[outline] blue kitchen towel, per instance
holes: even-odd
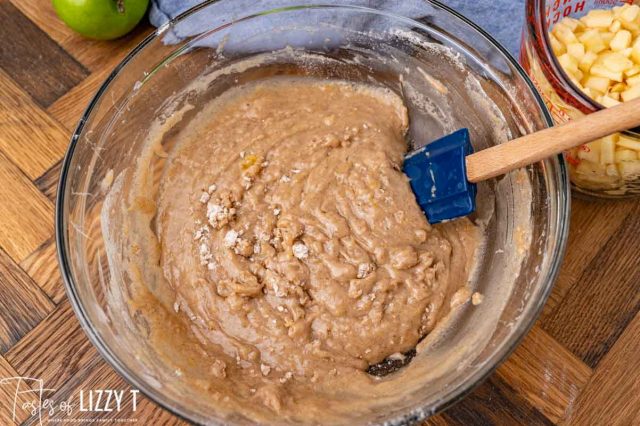
[[[517,59],[519,52],[521,34],[525,10],[524,0],[443,0],[443,3],[451,7],[467,17],[486,30],[513,54]],[[152,0],[150,15],[150,20],[153,25],[158,27],[190,8],[202,2],[202,0]],[[395,13],[415,18],[415,3],[410,1],[371,0],[367,2],[370,7],[383,6],[388,9],[394,10]],[[342,3],[338,1],[325,1],[319,3]],[[255,0],[266,4],[269,0]],[[395,7],[389,8],[390,2]],[[293,0],[292,3],[300,3]]]

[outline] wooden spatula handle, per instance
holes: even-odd
[[[640,126],[640,98],[613,107],[602,110],[551,128],[545,129],[477,152],[466,157],[467,177],[470,182],[477,182],[501,175],[507,172],[542,160],[553,155],[613,133]]]

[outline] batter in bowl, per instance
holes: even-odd
[[[205,381],[231,382],[268,410],[286,414],[294,411],[304,392],[377,380],[365,372],[370,366],[413,349],[456,306],[470,299],[466,284],[480,232],[465,219],[432,228],[417,204],[401,165],[407,149],[408,114],[401,98],[389,89],[347,82],[283,77],[256,82],[229,90],[200,111],[188,128],[174,135],[173,147],[157,175],[154,194],[144,194],[134,187],[129,195],[134,212],[144,218],[157,243],[151,252],[135,243],[132,264],[148,262],[157,254],[159,276],[172,291],[172,315],[177,316],[206,354]],[[138,164],[143,172],[152,169],[144,160]],[[224,385],[217,389],[224,396]]]

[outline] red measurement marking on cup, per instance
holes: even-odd
[[[565,122],[570,120],[570,118],[568,114],[563,110],[550,103],[547,103],[547,105],[552,116],[552,117],[556,123],[560,123]]]
[[[577,158],[576,158],[569,153],[567,152],[562,153],[564,154],[565,160],[569,163],[574,166],[578,166],[580,164],[580,160]]]
[[[555,0],[553,3],[546,7],[546,18],[547,28],[549,28],[563,18],[576,13],[584,12],[585,10],[586,0]],[[596,0],[596,4],[599,1],[607,2],[606,1],[616,2],[620,0]]]

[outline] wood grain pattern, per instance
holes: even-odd
[[[65,301],[54,310],[51,315],[39,324],[26,336],[6,353],[5,357],[15,369],[22,375],[41,378],[52,388],[59,388],[76,375],[97,356],[97,352],[88,340],[67,301]]]
[[[13,262],[6,253],[0,250],[0,355],[4,353],[15,344],[28,332],[42,320],[53,308],[53,304],[28,275]]]
[[[53,206],[60,169],[60,161],[70,136],[87,104],[114,66],[151,30],[144,24],[127,37],[111,42],[89,41],[75,34],[57,18],[49,0],[0,0],[0,34],[6,42],[0,45],[0,209],[0,379],[20,375],[36,376],[56,390],[51,396],[57,401],[77,400],[81,390],[111,387],[130,388],[100,357],[83,332],[67,300],[57,266],[53,227]],[[639,201],[609,202],[590,202],[574,199],[569,246],[559,278],[538,324],[494,375],[458,404],[424,423],[433,426],[458,425],[545,425],[555,423],[571,425],[640,425],[640,287]],[[143,397],[134,414],[129,400],[121,413],[76,413],[83,421],[121,420],[133,415],[139,424],[187,424]],[[0,425],[24,423],[39,426],[40,419],[19,411],[16,423],[11,418],[10,388],[0,385]],[[52,420],[66,420],[57,413]]]
[[[635,318],[626,329],[620,338],[602,360],[601,364],[579,397],[573,409],[567,413],[566,424],[577,425],[596,424],[617,425],[640,425],[640,369],[638,365],[640,358],[640,313]]]
[[[65,42],[61,45],[89,69],[93,72],[99,71],[110,70],[118,63],[122,61],[130,51],[134,48],[150,33],[156,29],[144,22],[130,33],[124,37],[111,41],[104,41],[88,40],[73,33],[73,37]],[[114,66],[108,66],[106,65],[113,62]],[[37,0],[42,2],[47,0]]]
[[[584,386],[592,374],[591,369],[539,327],[535,326],[515,352],[497,371],[497,375],[507,383],[531,405],[553,422],[557,422],[563,418],[566,411],[575,401]]]
[[[30,178],[34,179],[44,173],[63,157],[65,152],[70,133],[32,101],[4,72],[0,71],[0,129],[0,150]]]
[[[425,426],[448,426],[449,422],[444,418],[442,414],[438,414],[438,415],[433,416],[425,420],[423,424]]]
[[[49,297],[53,302],[57,304],[64,300],[66,296],[60,272],[57,263],[57,256],[55,240],[52,236],[37,249],[21,262],[20,266]]]
[[[46,196],[50,201],[54,203],[57,195],[57,187],[59,180],[60,176],[60,172],[62,160],[52,166],[44,173],[34,180],[34,183],[40,192]]]
[[[38,28],[44,32],[60,46],[64,40],[70,37],[74,37],[82,38],[76,34],[58,18],[51,2],[44,0],[33,0],[29,1],[17,0],[11,0],[11,3],[27,18],[35,24]],[[69,49],[63,49],[68,53]]]
[[[151,29],[148,24],[143,23],[131,33],[119,39],[112,41],[105,41],[91,40],[83,37],[74,32],[58,19],[50,0],[11,0],[14,6],[59,44],[64,50],[91,71],[103,70],[106,61],[119,61],[144,38]]]
[[[70,132],[74,131],[87,106],[89,100],[93,97],[110,73],[112,69],[117,63],[113,63],[112,66],[106,66],[101,70],[95,71],[81,83],[68,92],[51,105],[47,110],[52,116],[66,127]]]
[[[0,0],[0,19],[5,34],[11,34],[10,42],[4,42],[0,44],[0,67],[4,70],[42,106],[46,107],[81,81],[87,76],[88,71],[57,44],[44,32],[35,25],[7,0]]]
[[[458,425],[462,426],[473,425],[522,425],[526,424],[530,426],[547,425],[554,424],[537,410],[531,406],[506,383],[499,377],[494,375],[477,388],[473,393],[440,415],[448,425]]]
[[[37,189],[34,185],[11,161],[0,152],[0,201],[0,216],[2,223],[0,227],[0,248],[4,249],[15,261],[20,262],[51,236],[53,228],[53,204],[43,195]]]
[[[28,418],[28,411],[16,407],[21,407],[32,399],[26,394],[18,392],[26,390],[22,382],[17,382],[19,375],[13,368],[4,358],[0,356],[0,399],[10,409],[0,410],[0,424],[5,425],[19,425]],[[14,405],[16,408],[14,411]]]
[[[553,311],[566,295],[571,288],[580,278],[583,272],[589,268],[590,263],[619,227],[637,203],[636,201],[604,201],[600,202],[588,201],[577,198],[573,198],[572,203],[570,230],[568,245],[572,248],[566,254],[560,272],[549,299],[544,308],[542,316],[543,322]]]
[[[111,419],[121,421],[129,419],[132,423],[147,424],[155,424],[180,425],[187,424],[151,402],[139,392],[134,396],[130,391],[134,390],[99,357],[94,357],[90,363],[86,365],[78,376],[57,389],[51,398],[54,402],[69,401],[76,407],[72,415],[59,411],[50,416],[48,412],[40,419],[35,416],[26,421],[24,425],[38,425],[41,419],[45,423],[55,419],[75,419],[77,423],[90,421],[97,418],[100,422],[107,422]],[[109,389],[123,392],[122,403],[119,411],[115,410],[110,412],[80,411],[80,402],[77,389],[91,390],[100,389]],[[83,407],[88,408],[88,394],[83,399]],[[134,397],[135,399],[135,411],[134,408]]]
[[[95,95],[97,91],[110,74],[115,67],[123,60],[126,55],[122,54],[116,55],[97,56],[95,70],[88,77],[75,87],[62,96],[48,108],[48,112],[61,123],[70,131],[74,131],[91,98]],[[135,37],[128,41],[127,46],[132,48],[152,31],[149,27],[138,29],[139,33]],[[129,52],[126,48],[117,52]]]
[[[640,204],[636,204],[620,227],[600,250],[551,316],[544,321],[543,328],[553,337],[593,368],[615,342],[626,326],[640,309],[640,238],[628,238],[640,228]],[[612,274],[610,270],[626,271],[622,274]]]

